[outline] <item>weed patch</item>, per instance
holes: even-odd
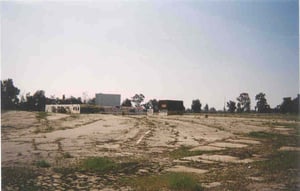
[[[38,161],[34,164],[38,167],[45,168],[47,168],[51,166],[48,162],[44,160],[39,160],[41,161]]]
[[[205,153],[209,153],[208,152],[200,151],[190,151],[191,147],[181,146],[181,147],[177,149],[172,151],[169,153],[170,157],[171,157],[175,159],[179,159],[184,157],[193,156],[200,155]]]
[[[166,173],[168,174],[164,174],[156,176],[142,176],[140,177],[123,179],[122,181],[126,184],[128,184],[136,190],[151,191],[162,190],[166,190],[187,191],[199,191],[203,190],[203,189],[194,176],[190,174],[184,173]]]
[[[81,165],[81,169],[85,171],[102,172],[106,172],[114,170],[116,170],[119,168],[119,164],[115,162],[108,158],[104,157],[91,157],[82,161]]]
[[[300,154],[299,152],[291,151],[282,151],[271,154],[268,158],[268,160],[262,161],[258,161],[254,163],[255,166],[263,175],[266,181],[270,181],[280,183],[282,183],[286,185],[286,190],[298,190],[299,188],[299,178],[298,180],[300,169],[299,162],[300,158]]]
[[[277,133],[273,133],[260,131],[258,132],[251,132],[247,135],[250,137],[254,138],[265,139],[271,143],[275,148],[278,148],[282,146],[295,146],[299,145],[298,137],[294,135],[286,135]]]
[[[257,132],[251,132],[247,135],[254,138],[260,138],[267,139],[276,138],[276,134],[267,132],[259,131]]]
[[[57,173],[59,173],[65,176],[71,174],[73,174],[78,171],[77,170],[76,168],[70,168],[64,167],[62,168],[53,168],[53,171]]]
[[[256,162],[256,164],[259,168],[263,170],[262,172],[269,173],[275,173],[288,170],[289,169],[295,169],[299,170],[300,169],[299,166],[300,154],[299,152],[291,151],[280,151],[269,156],[269,159],[264,161],[260,161]]]
[[[38,112],[36,115],[36,117],[40,122],[43,118],[45,120],[48,118],[46,117],[50,115],[46,112]]]
[[[2,174],[2,178],[1,176],[2,183],[1,188],[2,186],[2,190],[6,190],[6,187],[14,187],[15,190],[25,190],[36,191],[41,189],[35,184],[35,180],[37,176],[37,175],[32,169],[24,167],[3,167],[1,168]]]

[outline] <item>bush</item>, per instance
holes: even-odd
[[[92,105],[82,105],[81,104],[80,113],[97,113],[104,112],[104,108],[98,106]]]
[[[134,190],[146,190],[150,191],[163,190],[186,191],[202,191],[203,189],[199,183],[198,182],[194,175],[186,173],[173,173],[169,173],[160,175],[152,176],[141,176],[133,178],[126,178],[122,181],[126,184],[128,184],[133,187],[134,187]]]
[[[46,168],[50,167],[51,166],[48,162],[44,160],[39,160],[41,161],[37,161],[36,164],[37,167]]]
[[[84,170],[99,172],[105,172],[118,169],[119,165],[119,164],[116,163],[108,158],[104,157],[91,157],[82,161],[81,168]]]

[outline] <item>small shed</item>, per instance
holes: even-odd
[[[166,115],[183,114],[185,110],[185,108],[183,104],[183,101],[179,100],[159,100],[158,104],[159,112],[160,115]]]

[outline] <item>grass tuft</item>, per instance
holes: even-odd
[[[81,169],[84,170],[98,172],[106,172],[118,169],[119,165],[120,164],[116,163],[110,159],[105,157],[91,157],[82,161],[81,165]]]
[[[136,190],[150,191],[163,190],[185,191],[199,191],[203,190],[203,189],[194,176],[190,174],[184,173],[166,173],[168,174],[164,174],[156,176],[143,176],[132,178],[123,179],[124,184],[128,184],[131,186]]]
[[[175,159],[179,159],[184,157],[193,156],[200,155],[204,153],[203,151],[190,151],[191,147],[183,146],[181,146],[181,147],[177,149],[170,152],[170,157],[174,158]]]
[[[300,168],[299,167],[300,153],[299,152],[291,151],[281,151],[271,155],[268,160],[263,161],[259,161],[256,163],[262,170],[263,168],[263,172],[270,173],[275,173],[288,170],[289,169],[296,169],[299,171]]]
[[[39,160],[41,161],[38,161],[35,163],[37,167],[46,168],[50,167],[51,166],[48,162],[44,160]]]
[[[35,182],[37,175],[38,174],[33,171],[35,170],[25,167],[2,167],[1,170],[2,171],[1,176],[2,184],[1,186],[2,190],[9,190],[5,188],[10,187],[10,190],[24,190],[36,191],[40,190],[39,186],[36,185]]]
[[[36,115],[36,117],[39,121],[43,119],[45,120],[48,118],[46,117],[50,115],[46,112],[38,112]]]
[[[268,139],[275,138],[276,136],[276,134],[267,132],[259,131],[255,132],[251,132],[247,135],[254,138],[263,138]]]

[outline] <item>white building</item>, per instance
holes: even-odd
[[[119,94],[106,94],[98,93],[100,94],[96,94],[96,96],[94,97],[96,97],[95,101],[96,105],[103,106],[112,106],[110,107],[120,106],[121,99],[121,95]]]
[[[53,104],[51,105],[45,105],[45,112],[62,113],[80,113],[80,105],[78,104]]]

